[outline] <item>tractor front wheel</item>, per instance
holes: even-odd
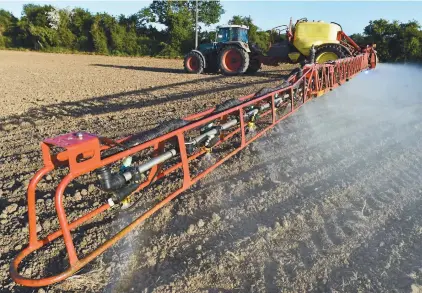
[[[245,73],[249,66],[249,54],[241,48],[237,46],[226,46],[221,52],[219,56],[219,67],[221,71],[225,75],[237,75]]]
[[[192,73],[201,74],[204,70],[204,62],[202,57],[198,52],[192,51],[191,50],[186,56],[184,60],[184,68],[187,73]]]

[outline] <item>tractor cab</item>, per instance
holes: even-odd
[[[248,43],[248,27],[243,25],[229,25],[227,26],[223,26],[219,27],[217,33],[216,37],[216,41],[217,43],[238,42]]]
[[[201,42],[197,49],[202,52],[217,50],[221,47],[228,43],[235,42],[243,43],[246,47],[248,43],[248,27],[244,25],[228,25],[226,26],[220,26],[216,32],[215,41],[211,43],[207,42]]]

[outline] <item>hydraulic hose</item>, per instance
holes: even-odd
[[[120,202],[136,190],[142,182],[143,174],[153,168],[153,167],[166,161],[177,155],[177,149],[172,149],[165,152],[136,167],[127,168],[123,173],[112,173],[109,167],[105,166],[97,170],[97,175],[99,179],[101,188],[106,191],[112,191],[113,193],[112,202]],[[234,118],[221,125],[213,127],[204,133],[194,138],[186,143],[187,146],[196,146],[205,143],[205,147],[211,147],[206,144],[214,144],[219,140],[218,136],[222,130],[226,130],[237,125],[239,122],[239,118]],[[271,107],[271,103],[265,103],[256,108],[249,111],[244,114],[244,117],[248,119]],[[274,99],[275,104],[278,105],[285,99],[285,96]]]

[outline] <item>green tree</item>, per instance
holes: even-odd
[[[63,48],[70,49],[76,48],[75,47],[75,43],[77,39],[76,35],[71,31],[71,27],[72,17],[73,11],[71,11],[66,9],[62,9],[60,10],[56,10],[55,12],[57,13],[58,19],[58,23],[56,28],[58,37],[59,39],[59,46]]]
[[[171,18],[175,13],[182,12],[186,17],[190,18],[190,22],[194,24],[195,17],[195,13],[196,1],[194,0],[185,1],[163,0],[155,0],[150,6],[151,15],[150,21],[158,22],[167,26],[172,22]],[[206,0],[198,0],[198,21],[208,26],[209,25],[217,23],[220,19],[221,15],[224,14],[224,10],[221,5],[220,1]],[[188,14],[185,12],[188,11]]]
[[[52,28],[48,19],[48,13],[53,11],[54,7],[50,5],[43,5],[45,6],[30,4],[23,5],[23,11],[22,16],[17,25],[18,36],[17,37],[17,43],[25,47],[37,49],[49,47],[54,47],[59,45],[59,39],[56,30]]]
[[[195,9],[196,2],[193,0],[187,1],[153,1],[149,7],[150,11],[148,15],[144,12],[143,16],[146,16],[150,22],[157,22],[166,26],[165,33],[166,37],[162,44],[163,48],[160,53],[160,55],[174,56],[179,56],[188,51],[193,47],[194,41]],[[203,0],[198,2],[198,21],[204,24],[207,26],[218,22],[224,11],[219,1],[207,1]]]
[[[400,58],[400,61],[405,61],[409,60],[413,61],[422,59],[421,52],[421,48],[420,44],[422,40],[422,33],[420,30],[420,24],[416,21],[408,21],[410,22],[400,24],[400,30],[398,36],[402,40],[402,58]]]
[[[82,51],[94,51],[94,45],[91,30],[94,20],[94,18],[91,13],[86,10],[79,8],[75,8],[72,12],[71,21],[69,27],[71,31],[75,36],[75,49]]]
[[[364,28],[364,40],[368,43],[376,43],[378,55],[381,61],[391,61],[395,62],[410,61],[418,61],[422,60],[421,52],[422,48],[421,49],[422,35],[420,25],[417,21],[410,21],[406,23],[400,23],[397,21],[390,22],[384,19],[378,19],[380,20],[370,21],[369,25]]]
[[[105,26],[104,21],[104,15],[99,14],[94,17],[94,20],[92,24],[91,31],[90,31],[92,36],[94,51],[101,54],[107,54],[109,53],[108,46],[108,38],[107,38]]]
[[[0,48],[9,47],[12,45],[13,41],[13,32],[16,26],[17,22],[17,18],[16,18],[9,12],[2,9],[0,9]]]
[[[173,57],[181,56],[185,52],[189,51],[192,47],[193,41],[193,29],[189,11],[185,8],[180,10],[176,12],[169,11],[167,18],[168,23],[167,26],[167,33],[169,37],[169,42],[164,44],[164,47],[160,54],[161,55]]]
[[[362,34],[360,33],[356,33],[358,34],[353,34],[349,36],[352,40],[356,42],[359,46],[363,46],[367,44],[367,40],[365,36]]]

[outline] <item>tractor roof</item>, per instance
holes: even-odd
[[[240,28],[249,29],[249,27],[245,25],[221,25],[223,26],[218,26],[218,28]]]

